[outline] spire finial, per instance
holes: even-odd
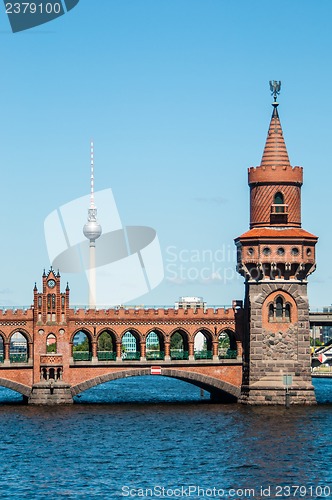
[[[281,81],[278,81],[274,80],[269,82],[270,86],[271,95],[273,95],[274,99],[274,101],[273,106],[275,102],[277,106],[278,105],[276,102],[277,100],[277,95],[281,94],[280,93],[281,85]]]
[[[91,171],[90,190],[90,208],[93,209],[95,208],[94,201],[94,143],[95,142],[91,141],[90,146],[90,165]]]
[[[281,166],[285,167],[290,166],[290,164],[286,146],[284,139],[279,116],[277,108],[278,104],[276,100],[281,88],[281,81],[274,81],[269,81],[271,93],[274,97],[274,101],[272,104],[273,110],[268,133],[261,162],[261,166],[267,167],[268,166],[272,167]]]

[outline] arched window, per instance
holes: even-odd
[[[279,191],[274,194],[271,206],[270,222],[272,225],[277,224],[277,225],[282,224],[287,224],[288,220],[288,205],[287,205],[282,192]]]
[[[284,204],[284,197],[282,193],[281,192],[277,192],[274,197],[274,204]]]
[[[269,307],[269,321],[273,321],[274,317],[274,304],[270,304]]]
[[[237,355],[237,348],[236,339],[233,331],[229,330],[224,330],[219,334],[218,345],[218,353],[219,359],[228,358],[232,359],[236,359]]]
[[[171,359],[180,360],[188,359],[189,353],[188,340],[188,336],[186,332],[182,330],[177,330],[171,335],[170,344],[170,351]]]
[[[283,314],[283,299],[280,297],[279,296],[276,300],[276,319],[282,318]]]
[[[286,206],[284,203],[284,197],[282,193],[281,192],[277,192],[274,196],[272,210],[273,213],[278,214],[282,214],[286,212]]]
[[[82,330],[77,332],[73,338],[73,357],[74,361],[91,361],[92,357],[92,345],[90,335]]]
[[[99,361],[116,361],[116,340],[113,333],[105,330],[100,334],[98,338],[97,351],[97,356]]]
[[[146,341],[146,358],[149,360],[163,360],[165,356],[165,347],[163,331],[155,330],[150,332],[147,336]]]
[[[268,309],[268,322],[291,322],[291,306],[289,303],[285,303],[284,298],[280,296],[277,296],[274,302],[269,304]]]
[[[51,333],[47,336],[46,343],[46,352],[49,353],[56,353],[57,351],[57,341],[56,336],[52,333]]]
[[[290,311],[290,304],[287,303],[285,307],[285,319],[286,321],[290,321],[291,316]]]
[[[207,330],[203,329],[196,333],[194,340],[194,355],[195,359],[213,359],[212,344],[212,334]]]
[[[27,362],[29,354],[28,343],[27,339],[24,334],[18,331],[14,333],[11,337],[10,342],[10,363],[21,362]]]
[[[129,330],[123,335],[122,340],[122,344],[121,348],[122,352],[122,359],[131,360],[135,360],[139,361],[141,356],[140,351],[140,339],[138,333],[134,331]]]

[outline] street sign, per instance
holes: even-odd
[[[292,379],[293,379],[292,375],[284,375],[283,378],[283,383],[285,386],[289,386],[292,385]]]
[[[161,367],[159,366],[151,366],[151,375],[161,375]]]

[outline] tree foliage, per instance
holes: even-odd
[[[101,351],[114,351],[112,338],[110,334],[109,333],[105,331],[99,336],[98,343],[98,350]]]

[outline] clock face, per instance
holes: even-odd
[[[54,288],[56,283],[55,282],[52,278],[50,281],[49,279],[48,283],[47,281],[48,287],[53,288]]]

